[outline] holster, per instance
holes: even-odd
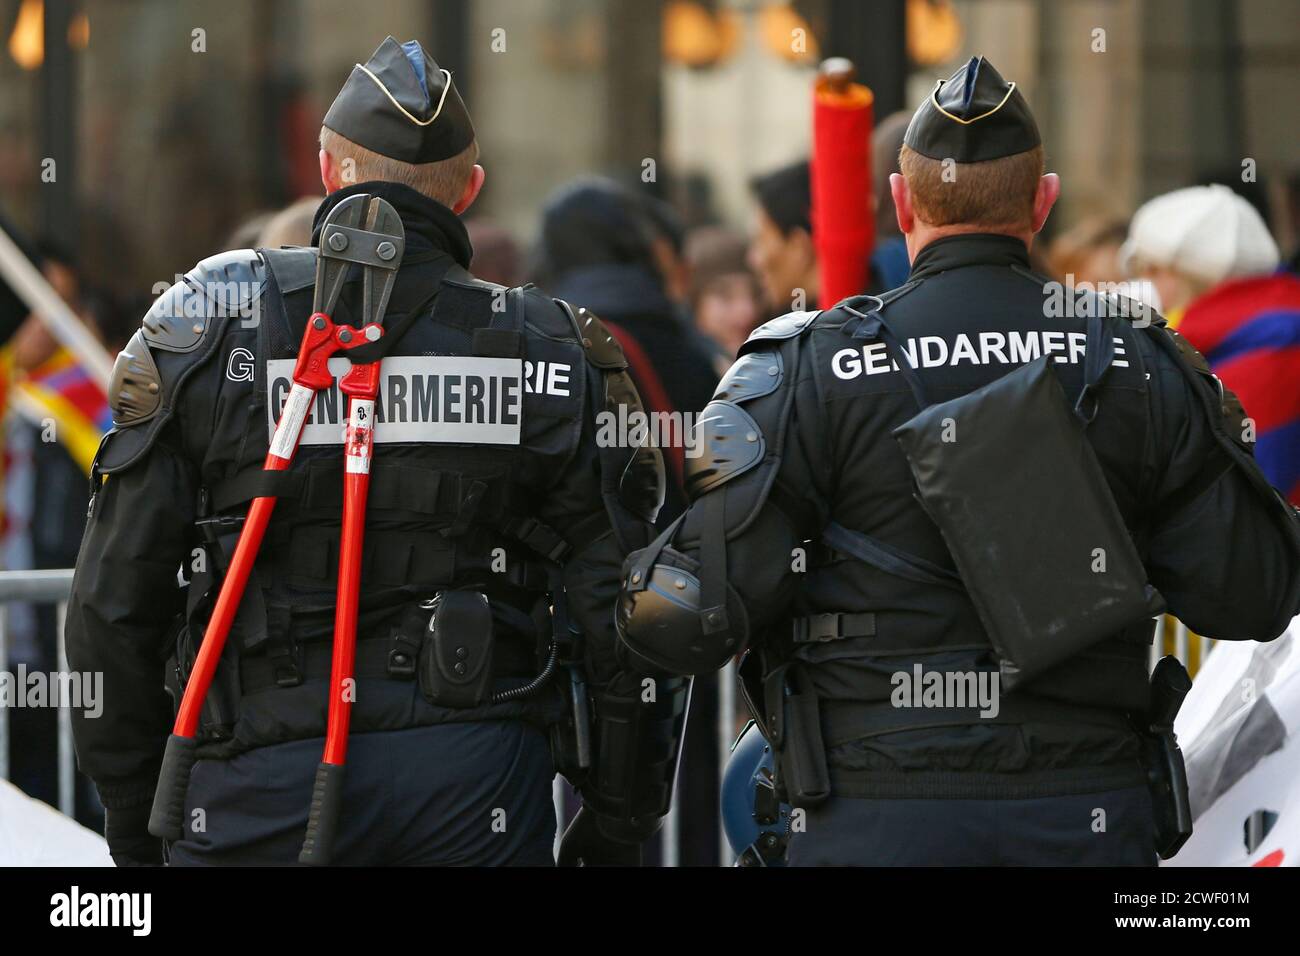
[[[1135,724],[1143,743],[1143,758],[1153,805],[1155,850],[1163,860],[1173,857],[1194,831],[1185,763],[1173,729],[1174,720],[1192,683],[1184,666],[1174,656],[1165,656],[1158,663],[1151,676],[1151,699],[1148,713],[1134,716]]]
[[[764,698],[769,736],[775,758],[777,787],[783,794],[786,801],[797,807],[814,806],[823,802],[830,796],[830,783],[827,759],[822,732],[819,701],[815,694],[803,687],[798,672],[797,662],[786,662],[778,666],[764,677]]]

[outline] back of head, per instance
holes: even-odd
[[[549,197],[543,207],[537,269],[539,282],[544,285],[573,270],[602,265],[640,265],[654,268],[653,231],[643,208],[631,194],[615,181],[599,177],[583,177],[559,188]]]
[[[1036,191],[1045,167],[1043,150],[1037,126],[1027,104],[1014,83],[1007,82],[984,57],[974,57],[947,80],[939,82],[913,116],[905,134],[900,155],[900,170],[907,181],[916,217],[930,226],[968,226],[994,231],[1017,231],[1032,223]]]
[[[811,188],[810,165],[806,160],[788,165],[757,177],[752,182],[751,187],[763,211],[784,235],[798,228],[811,234]]]
[[[448,71],[440,68],[415,40],[400,45],[390,35],[364,65],[358,63],[324,117],[320,138],[321,148],[333,158],[346,183],[380,181],[402,183],[449,207],[457,202],[470,178],[479,153],[472,122]]]

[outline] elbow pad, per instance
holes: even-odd
[[[701,583],[693,573],[661,563],[644,568],[636,563],[643,552],[633,556],[616,611],[616,626],[620,661],[629,667],[642,671],[689,675],[711,672],[718,669],[743,646],[746,617],[743,607],[729,592],[727,613],[710,622],[708,614],[701,613]],[[719,619],[724,623],[718,630],[706,631],[710,623],[718,623]]]

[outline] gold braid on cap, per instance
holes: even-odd
[[[981,115],[968,119],[963,119],[948,111],[941,106],[937,99],[937,94],[947,80],[939,80],[931,96],[932,103],[943,115],[956,122],[963,125],[968,125],[988,117],[1002,108],[1015,90],[1015,82],[1009,82],[1009,87],[1002,101],[994,107]]]
[[[422,121],[418,119],[399,103],[380,79],[363,64],[357,63],[357,68],[361,69],[379,88],[394,106],[415,125],[425,127],[433,123],[441,113],[449,90],[452,84],[451,74],[448,70],[440,68],[440,72],[445,76],[445,83],[439,103],[434,113],[429,119]]]

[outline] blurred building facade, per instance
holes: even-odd
[[[361,6],[347,0],[0,0],[0,206],[24,227],[76,246],[93,277],[136,292],[168,279],[217,247],[247,217],[317,191],[315,141],[319,120],[347,71],[387,34],[420,37],[454,73],[475,116],[490,178],[478,209],[528,241],[542,196],[579,172],[600,171],[676,201],[690,222],[713,220],[744,226],[751,213],[746,183],[754,174],[806,154],[810,137],[810,84],[819,58],[840,53],[857,59],[878,94],[877,116],[916,102],[968,55],[981,51],[1023,87],[1043,124],[1050,164],[1065,180],[1060,219],[1105,212],[1124,215],[1155,192],[1249,165],[1287,214],[1273,224],[1284,249],[1296,242],[1287,190],[1300,168],[1300,126],[1293,91],[1300,86],[1300,0],[742,0],[391,0]]]

